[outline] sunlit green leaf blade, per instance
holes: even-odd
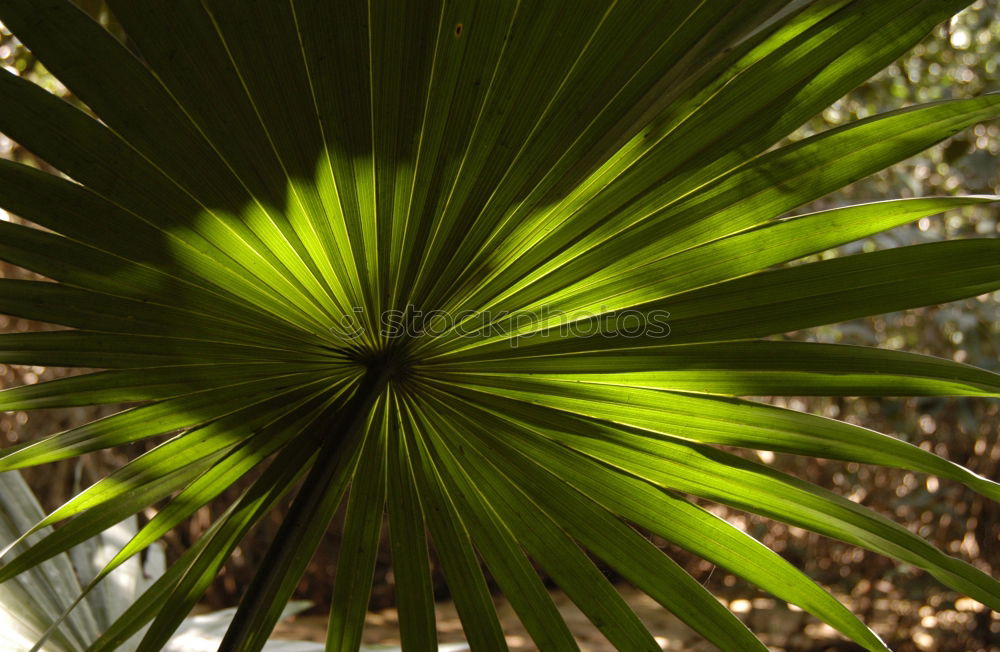
[[[463,469],[470,479],[488,499],[489,503],[531,558],[536,561],[553,580],[612,643],[622,649],[656,650],[655,641],[623,599],[589,558],[555,521],[499,471],[487,463],[489,451],[474,441],[465,440],[455,426],[438,418],[436,426],[450,455],[466,460]]]
[[[573,352],[632,348],[666,343],[679,344],[756,338],[854,318],[880,312],[907,309],[987,293],[1000,287],[1000,239],[968,239],[909,246],[765,271],[643,304],[627,311],[611,311],[595,317],[593,311],[559,316],[546,330],[531,313],[494,327],[487,338],[479,337],[481,331],[468,332],[449,353],[432,356],[431,361],[498,356],[500,350],[512,355],[546,355]],[[621,314],[638,316],[641,328],[636,331],[633,321],[623,318]],[[518,337],[507,331],[513,326]]]
[[[371,592],[385,507],[386,487],[386,469],[387,407],[384,401],[376,407],[352,483],[346,508],[345,521],[332,596],[326,643],[328,649],[338,652],[350,652],[360,647],[369,597]]]
[[[179,492],[115,555],[99,573],[97,581],[133,555],[141,551],[223,491],[235,481],[302,433],[328,405],[312,408],[316,401],[311,401],[305,406],[295,405],[303,415],[291,422],[282,414],[266,425],[254,436],[237,445],[223,458]]]
[[[163,336],[129,333],[112,333],[82,330],[12,333],[0,334],[0,360],[12,364],[120,369],[142,367],[165,367],[180,364],[204,364],[207,358],[221,363],[274,361],[283,362],[328,361],[334,364],[346,360],[341,353],[328,350],[324,352],[296,350],[281,342],[275,342],[268,346],[260,346],[193,339],[182,336]]]
[[[593,249],[590,259],[559,274],[575,280],[600,269],[626,252],[639,260],[652,251],[662,255],[748,228],[913,154],[971,124],[997,115],[998,96],[910,109],[860,121],[755,158],[767,146],[786,134],[780,120],[787,110],[784,102],[774,97],[785,89],[803,93],[807,105],[832,90],[825,85],[834,78],[858,72],[849,65],[828,65],[842,47],[860,46],[849,57],[855,61],[871,55],[863,34],[886,29],[886,23],[906,24],[907,38],[920,38],[929,16],[908,9],[911,3],[894,0],[877,4],[855,3],[797,36],[698,105],[678,114],[666,110],[664,124],[653,124],[634,137],[632,146],[653,147],[635,166],[629,154],[610,161],[553,210],[542,211],[525,237],[510,235],[499,249],[484,253],[486,269],[498,270],[468,304],[450,304],[451,309],[485,307],[493,297],[506,295]],[[812,65],[819,66],[822,83],[796,77]],[[872,11],[883,15],[879,25],[870,23]],[[876,39],[870,40],[875,50],[889,44]],[[836,95],[815,106],[813,113],[832,101]],[[657,242],[668,243],[658,248],[638,252]],[[628,243],[629,247],[613,253],[611,247]],[[767,106],[767,102],[780,102],[782,107]],[[758,141],[756,130],[766,131]],[[776,132],[769,131],[776,117]],[[786,185],[775,180],[795,180]],[[737,146],[749,138],[746,148]]]
[[[288,510],[288,516],[282,523],[264,557],[261,570],[247,588],[221,646],[230,649],[260,650],[265,643],[327,528],[355,471],[364,440],[370,436],[373,410],[385,385],[385,377],[379,372],[368,372],[357,385],[350,399],[313,425],[302,444],[318,445],[315,459]]]
[[[886,650],[879,639],[841,604],[777,555],[727,523],[684,500],[658,490],[648,484],[604,466],[537,436],[545,431],[537,431],[528,424],[494,418],[488,422],[512,447],[615,513],[719,565],[745,577],[756,585],[813,613],[869,649]],[[526,424],[530,431],[521,428]]]
[[[766,649],[741,622],[673,561],[640,535],[584,495],[568,487],[547,468],[516,451],[503,441],[501,434],[462,417],[460,428],[476,428],[462,437],[465,445],[470,447],[472,434],[487,439],[481,446],[491,454],[492,466],[522,491],[582,545],[615,568],[626,578],[671,611],[708,640],[723,648],[748,649]]]
[[[436,417],[427,415],[425,411],[434,412],[430,406],[423,405],[413,407],[439,464],[444,479],[453,490],[451,494],[455,501],[464,507],[462,515],[470,524],[476,547],[528,631],[541,648],[559,650],[578,650],[573,637],[536,572],[521,550],[513,533],[503,522],[496,510],[489,503],[487,498],[462,469],[461,463],[450,453],[437,431]]]
[[[4,450],[0,455],[0,469],[7,470],[62,459],[183,428],[190,428],[254,405],[283,395],[289,397],[304,393],[308,394],[317,389],[309,385],[327,382],[324,374],[312,373],[229,384],[224,387],[195,392],[148,405],[129,409],[69,430]]]
[[[407,442],[402,432],[403,424],[397,406],[394,422],[390,421],[387,437],[387,505],[390,540],[395,578],[394,594],[400,618],[400,637],[403,645],[417,649],[433,648],[437,640],[431,578],[423,513],[416,490]]]
[[[636,305],[752,273],[859,239],[917,219],[964,206],[997,201],[1000,197],[924,198],[863,204],[819,212],[783,220],[671,255],[661,247],[642,249],[635,253],[637,243],[648,241],[650,235],[643,233],[633,240],[626,238],[610,251],[602,251],[601,258],[616,260],[614,264],[595,270],[580,282],[550,294],[543,304],[554,314],[572,314],[576,311],[599,313]],[[753,212],[746,200],[736,203],[732,212],[745,217]],[[732,228],[738,226],[727,210],[712,217]],[[829,163],[813,163],[811,170],[829,173]],[[763,215],[771,215],[778,211],[766,205],[758,209]],[[805,178],[799,187],[815,188],[816,182]],[[682,240],[678,233],[672,231],[668,238],[673,244]],[[746,193],[746,183],[731,186]],[[684,210],[684,219],[690,219],[691,210]],[[528,306],[524,310],[538,310],[541,306]],[[858,149],[852,144],[846,144],[851,151]]]
[[[639,431],[552,411],[541,411],[509,401],[498,400],[493,408],[527,423],[553,440],[663,487],[711,499],[850,542],[926,570],[944,583],[988,604],[996,604],[1000,591],[996,582],[970,564],[949,557],[896,523],[843,497],[762,465],[707,446],[678,442]]]
[[[743,447],[898,467],[934,474],[960,482],[993,499],[1000,498],[1000,485],[909,443],[851,424],[769,405],[727,398],[702,396],[640,388],[530,378],[463,376],[459,382],[466,387],[453,391],[470,400],[488,400],[483,393],[515,399],[529,405],[538,405],[666,435],[673,440]]]
[[[425,433],[414,428],[412,415],[406,414],[410,427],[404,431],[408,436],[407,443],[414,452],[411,456],[414,475],[430,535],[442,565],[442,569],[453,595],[466,638],[471,646],[480,649],[506,650],[507,646],[489,589],[473,547],[470,535],[451,497],[443,486],[423,441]]]
[[[1000,374],[940,358],[904,352],[848,345],[759,340],[685,345],[655,344],[628,349],[534,356],[529,352],[514,350],[488,361],[490,374],[502,376],[526,374],[559,380],[706,393],[752,396],[781,395],[903,396],[948,395],[997,396],[1000,392]],[[433,365],[430,370],[475,373],[483,367],[483,360],[458,363]]]
[[[76,517],[0,567],[0,582],[8,581],[18,574],[94,536],[138,512],[147,505],[154,503],[182,487],[204,470],[206,463],[201,462],[165,474],[155,483],[147,484],[127,494],[119,495],[116,500],[108,500],[100,510],[91,510]]]
[[[89,652],[114,649],[117,642],[132,635],[149,620],[154,619],[138,647],[141,652],[153,652],[161,649],[185,616],[201,597],[235,547],[257,520],[269,511],[310,465],[315,451],[287,448],[274,459],[266,471],[213,525],[176,565],[180,572],[174,575],[166,574],[95,643]],[[171,605],[168,609],[147,600],[147,596]]]
[[[290,373],[307,373],[319,370],[327,371],[331,377],[349,376],[351,372],[347,368],[317,364],[300,364],[285,362],[220,364],[144,368],[124,371],[106,371],[16,387],[0,391],[0,410],[22,410],[83,405],[92,405],[157,400],[233,384],[235,380],[246,380],[286,376]]]

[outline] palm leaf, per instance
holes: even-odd
[[[0,362],[104,369],[86,375],[0,391],[0,410],[140,403],[114,415],[0,452],[0,471],[38,465],[159,435],[173,435],[29,526],[0,570],[5,582],[153,503],[168,501],[86,588],[89,593],[102,578],[255,468],[262,472],[221,518],[96,641],[79,639],[93,650],[113,649],[148,624],[140,649],[162,647],[248,531],[299,481],[290,507],[225,636],[225,649],[260,650],[340,505],[347,509],[326,647],[357,649],[386,513],[404,647],[424,650],[436,644],[430,550],[436,551],[471,646],[488,650],[506,647],[483,570],[487,569],[541,649],[577,648],[533,564],[560,586],[611,642],[622,649],[656,649],[656,641],[594,562],[599,559],[722,649],[764,649],[740,621],[633,526],[656,534],[801,607],[868,650],[885,650],[883,642],[826,591],[763,545],[695,505],[689,497],[708,499],[828,535],[924,569],[946,585],[997,609],[1000,582],[937,550],[901,526],[823,489],[716,448],[733,446],[905,468],[958,482],[997,500],[998,485],[936,455],[874,431],[747,400],[758,395],[1000,396],[1000,375],[950,361],[894,351],[761,339],[793,330],[982,294],[1000,288],[997,240],[942,242],[799,264],[800,259],[914,220],[998,199],[989,195],[880,201],[784,218],[792,210],[1000,113],[1000,95],[941,102],[875,116],[789,144],[781,143],[800,124],[898,57],[967,3],[900,0],[615,3],[250,1],[110,2],[122,41],[66,0],[5,0],[0,18],[81,102],[72,104],[7,71],[0,71],[0,129],[67,177],[0,161],[0,204],[26,223],[0,223],[0,257],[50,280],[0,280],[0,312],[64,326],[67,330],[0,335]]]

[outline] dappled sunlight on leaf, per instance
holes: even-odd
[[[1000,374],[959,361],[902,352],[910,342],[821,335],[834,343],[784,341],[782,334],[993,293],[1000,287],[1000,239],[974,238],[900,246],[879,233],[916,222],[918,234],[997,202],[997,195],[954,196],[958,176],[929,159],[919,175],[941,182],[940,196],[884,191],[872,203],[821,205],[789,218],[789,213],[1000,115],[1000,95],[980,95],[891,111],[856,110],[840,97],[894,61],[964,5],[960,0],[914,5],[906,0],[731,3],[593,4],[573,9],[550,3],[201,2],[158,6],[116,0],[81,11],[67,0],[5,0],[3,21],[63,87],[0,71],[0,130],[45,165],[0,160],[0,206],[18,221],[0,221],[0,258],[44,279],[0,279],[0,312],[70,330],[0,334],[0,363],[102,370],[43,382],[33,370],[0,394],[0,409],[17,412],[102,405],[121,411],[4,448],[0,470],[28,468],[128,445],[134,455],[38,521],[15,529],[33,544],[3,558],[3,583],[140,511],[147,517],[132,538],[86,578],[85,595],[190,516],[200,533],[88,648],[108,651],[141,632],[141,651],[161,649],[220,574],[236,589],[232,561],[254,571],[233,614],[202,622],[224,649],[261,650],[318,549],[333,575],[326,647],[354,651],[361,643],[383,545],[400,645],[421,651],[454,636],[475,649],[587,647],[584,619],[616,650],[669,649],[695,635],[722,649],[761,650],[797,627],[815,640],[841,635],[872,651],[887,646],[842,600],[801,571],[801,555],[774,538],[814,532],[856,547],[820,560],[838,585],[853,565],[876,555],[897,562],[902,584],[917,570],[990,608],[1000,608],[1000,584],[977,564],[976,514],[951,521],[966,530],[943,551],[925,541],[939,491],[967,491],[997,502],[1000,485],[941,435],[947,422],[926,409],[913,432],[883,434],[862,426],[861,413],[815,406],[813,397],[915,396],[929,405],[951,395],[969,401],[1000,397]],[[787,455],[823,460],[832,472],[815,483],[778,468]],[[872,465],[898,469],[894,486],[851,490]],[[952,345],[963,345],[973,322],[940,309]],[[774,596],[722,600],[713,591],[740,581]],[[678,642],[648,613],[655,607],[690,629]],[[964,13],[953,26],[965,55],[979,46]],[[823,116],[842,125],[792,135],[794,129],[836,102]],[[754,615],[781,609],[796,606],[774,628]],[[951,140],[942,160],[964,160],[966,144]],[[436,611],[445,583],[458,617]],[[875,491],[894,494],[892,506],[866,505]],[[333,553],[322,546],[332,526],[342,534]],[[677,559],[701,558],[696,576]],[[270,541],[260,555],[249,536]],[[619,592],[621,578],[640,592]],[[225,511],[203,511],[218,498]]]

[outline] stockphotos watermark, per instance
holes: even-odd
[[[669,312],[662,310],[643,311],[632,309],[566,313],[551,311],[544,307],[537,311],[475,311],[469,310],[453,312],[441,310],[422,311],[409,304],[405,309],[384,310],[376,320],[368,320],[363,307],[354,307],[329,329],[332,334],[347,341],[360,338],[370,331],[376,331],[382,339],[438,337],[448,334],[457,337],[484,339],[507,337],[513,346],[526,339],[555,337],[665,338],[670,335]]]

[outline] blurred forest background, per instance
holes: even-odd
[[[711,510],[760,539],[843,599],[896,650],[1000,650],[1000,615],[945,589],[924,573],[851,546],[761,518],[706,503]],[[995,577],[1000,575],[1000,507],[959,485],[908,472],[764,453],[758,455],[763,461],[838,492],[900,522],[946,552],[974,564]],[[918,103],[1000,91],[1000,0],[979,0],[886,70],[828,108],[791,137],[792,141],[856,119]],[[774,403],[870,427],[931,450],[990,478],[1000,479],[1000,400],[948,398],[898,399],[768,398]],[[858,344],[926,353],[1000,372],[1000,292],[932,308],[894,313],[786,335],[790,339]],[[930,150],[801,209],[806,212],[857,202],[915,196],[962,194],[1000,194],[1000,122],[994,121],[962,132]],[[830,628],[767,597],[735,577],[677,549],[675,555],[699,581],[730,604],[772,646],[789,649],[842,649]],[[1000,236],[1000,205],[963,207],[820,255],[824,258],[947,238]],[[23,472],[46,508],[56,507],[77,490],[158,443],[159,439]],[[207,608],[235,605],[281,521],[278,511],[252,531],[205,597]],[[70,427],[115,410],[80,408],[49,413],[0,413],[0,446],[4,447]],[[339,547],[336,523],[299,587],[297,596],[314,602],[317,613],[326,612]],[[0,65],[79,105],[63,86],[0,25]],[[165,539],[169,561],[193,543],[241,489],[234,487]],[[0,365],[0,388],[34,383],[67,374],[66,370]],[[392,603],[392,578],[386,554],[377,567],[371,609],[388,609]],[[46,164],[0,134],[0,156],[55,172]],[[121,33],[100,0],[82,0],[78,3],[115,33]],[[44,329],[46,325],[0,316],[0,333]],[[0,277],[33,277],[25,271],[0,262]],[[447,590],[438,577],[439,598],[447,599]],[[19,219],[0,210],[0,220]]]

